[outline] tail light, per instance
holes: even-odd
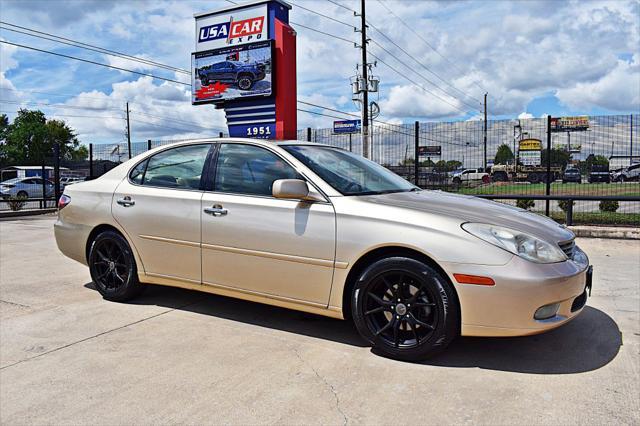
[[[59,198],[58,203],[58,209],[60,210],[67,206],[71,201],[71,198],[68,196],[64,194]]]

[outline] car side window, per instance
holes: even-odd
[[[218,155],[214,187],[214,191],[221,192],[253,195],[272,196],[273,181],[280,179],[295,179],[300,177],[291,166],[279,157],[266,149],[252,145],[240,144],[222,144]]]
[[[142,182],[144,175],[145,170],[149,160],[145,160],[137,165],[130,173],[130,178],[131,182],[139,185],[143,183]]]
[[[153,156],[148,160],[146,169],[143,174],[142,179],[142,185],[181,189],[200,189],[200,181],[207,154],[210,148],[210,144],[203,144],[201,145],[191,145],[174,148],[163,151]]]

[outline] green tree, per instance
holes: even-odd
[[[560,167],[565,168],[568,163],[569,163],[570,159],[570,154],[564,150],[554,148],[550,151],[551,153],[550,158],[552,167]],[[541,165],[544,166],[547,164],[547,157],[548,153],[547,149],[543,149],[541,153]]]
[[[47,120],[45,114],[40,111],[31,111],[24,109],[20,109],[15,119],[10,124],[4,115],[0,120],[0,130],[3,142],[0,146],[0,161],[4,164],[41,165],[53,156],[53,148],[56,143],[60,145],[60,154],[63,159],[81,159],[87,157],[87,149],[80,144],[73,129],[61,120]]]
[[[503,144],[498,147],[496,155],[494,161],[495,164],[508,164],[512,162],[514,158],[514,154],[510,147],[506,144]]]
[[[450,160],[446,162],[446,171],[452,171],[457,169],[461,167],[462,166],[462,162],[455,160]]]

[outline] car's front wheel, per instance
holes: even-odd
[[[136,262],[128,242],[119,234],[113,231],[105,231],[98,235],[91,244],[88,258],[91,277],[99,293],[106,299],[119,302],[127,301],[140,294],[144,287],[138,280]]]
[[[376,262],[367,268],[359,277],[352,294],[352,315],[356,326],[362,337],[372,344],[375,350],[386,356],[398,359],[411,361],[422,360],[445,349],[448,345],[459,333],[459,310],[454,290],[447,280],[435,269],[417,260],[404,257],[390,257]]]

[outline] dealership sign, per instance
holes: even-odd
[[[574,117],[567,117],[551,118],[551,131],[554,132],[579,131],[583,131],[589,128],[589,116],[576,116]]]
[[[357,119],[358,120],[349,120],[333,121],[333,132],[336,134],[340,134],[359,133],[361,130],[361,120]]]
[[[266,41],[192,53],[192,104],[213,102],[218,103],[222,101],[244,98],[271,96],[272,92],[272,41]]]
[[[296,33],[289,25],[289,11],[292,7],[283,0],[255,0],[248,3],[230,5],[213,11],[195,14],[195,51],[191,55],[192,105],[212,103],[219,109],[224,109],[230,136],[272,139],[295,139],[297,130],[296,101]]]
[[[539,166],[541,163],[541,156],[542,144],[541,140],[537,139],[524,139],[519,142],[519,149],[518,153],[520,164],[527,166]]]
[[[441,156],[441,146],[437,145],[439,146],[419,146],[418,149],[418,155],[421,156]]]
[[[196,50],[197,52],[229,46],[245,44],[268,39],[267,26],[267,3],[258,5],[229,11],[228,13],[218,14],[210,14],[202,17],[196,16]]]

